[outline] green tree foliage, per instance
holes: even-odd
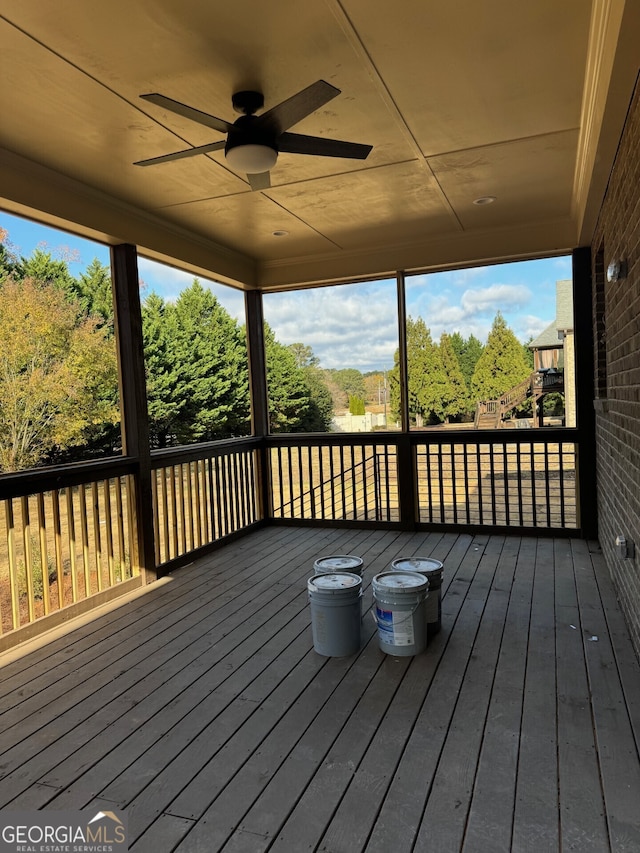
[[[522,345],[508,327],[499,311],[495,318],[484,350],[476,365],[471,384],[471,388],[474,400],[486,400],[497,399],[504,393],[523,381],[531,372],[525,358]]]
[[[422,318],[415,319],[407,317],[407,356],[409,407],[409,412],[416,416],[416,423],[444,420],[443,400],[449,398],[448,380],[442,362],[438,346],[432,340],[430,331],[426,326]]]
[[[443,421],[447,416],[445,409],[447,401],[451,401],[454,395],[445,370],[438,345],[433,342],[430,331],[426,326],[423,319],[408,317],[406,331],[409,409],[409,413],[418,426],[427,423]],[[399,368],[399,350],[395,351],[394,366],[389,376],[391,417],[399,418],[400,399]]]
[[[447,382],[447,387],[442,402],[442,413],[446,422],[460,417],[469,411],[470,406],[467,386],[449,335],[442,333],[439,347],[442,364]]]
[[[464,339],[459,332],[455,332],[451,337],[451,345],[457,357],[468,391],[470,392],[471,386],[471,381],[475,367],[484,349],[483,345],[480,340],[471,334],[468,339]]]
[[[9,275],[15,271],[16,259],[8,239],[8,232],[4,229],[0,227],[0,282]]]
[[[302,368],[305,381],[309,394],[309,407],[305,416],[299,420],[298,430],[304,432],[326,432],[330,430],[334,412],[332,395],[325,381],[324,371],[313,365]]]
[[[289,348],[294,355],[297,367],[301,368],[310,367],[319,367],[319,359],[314,354],[311,346],[300,343],[294,343],[289,345]]]
[[[340,370],[331,371],[333,380],[342,393],[341,407],[347,409],[349,402],[349,396],[355,396],[365,399],[365,386],[363,374],[359,370],[352,368],[345,368]]]
[[[162,298],[154,293],[150,293],[142,307],[142,319],[149,426],[151,441],[155,446],[164,447],[172,443],[175,432],[173,425],[179,418],[181,411],[181,400],[178,396],[177,391],[180,381],[180,365],[176,360],[173,350],[173,345],[176,335],[176,327],[175,316],[171,305],[167,305]]]
[[[112,325],[113,319],[113,303],[110,268],[101,264],[96,257],[83,273],[72,284],[73,291],[87,313],[100,318],[103,325]]]
[[[84,315],[77,304],[70,303],[62,289],[27,277],[20,280],[8,277],[0,285],[0,466],[3,471],[13,471],[39,464],[52,453],[85,443],[92,430],[99,425],[118,423],[119,413],[113,401],[113,388],[117,386],[117,370],[114,344],[98,326],[96,319]]]
[[[364,415],[366,411],[365,406],[365,402],[360,396],[350,395],[349,400],[349,410],[350,414],[357,416]]]
[[[530,348],[530,344],[533,339],[531,336],[523,345],[523,351],[525,360],[531,372],[533,372],[534,368],[534,351]]]
[[[246,434],[249,428],[249,396],[246,346],[243,331],[208,289],[203,288],[197,279],[182,292],[174,305],[152,294],[146,301],[143,310],[143,322],[150,430],[156,444],[161,447],[171,443],[186,444]]]
[[[319,360],[314,354],[311,346],[300,343],[295,343],[288,346],[294,357],[296,368],[302,371],[309,396],[309,406],[301,417],[295,431],[310,432],[325,432],[330,430],[334,411],[332,395],[325,378],[327,373],[319,367]]]
[[[278,342],[271,328],[265,322],[265,353],[266,357],[270,431],[274,433],[281,433],[301,431],[301,425],[308,421],[311,413],[310,394],[303,370],[297,366],[295,353],[288,347]]]
[[[22,258],[15,264],[14,275],[17,279],[24,279],[29,278],[42,284],[55,285],[73,299],[76,292],[76,283],[69,271],[67,261],[60,259],[54,259],[51,253],[37,247],[29,258]]]

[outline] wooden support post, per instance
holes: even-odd
[[[262,293],[254,290],[245,292],[245,303],[251,411],[252,436],[266,437],[269,431],[269,415],[264,334],[264,325]],[[271,518],[272,513],[272,503],[269,485],[269,466],[268,449],[263,441],[257,452],[256,485],[259,519]]]
[[[115,333],[118,355],[123,454],[137,460],[137,471],[131,478],[130,513],[132,531],[130,546],[132,567],[139,570],[145,584],[158,578],[155,560],[149,431],[144,363],[144,355],[136,246],[124,244],[111,247],[112,284],[114,303]]]
[[[576,412],[578,432],[578,451],[576,465],[576,472],[578,500],[578,522],[584,538],[595,539],[598,534],[596,466],[596,438],[594,402],[595,394],[594,340],[593,333],[591,247],[584,247],[573,250],[573,287],[576,393]]]
[[[417,518],[417,477],[415,448],[410,439],[409,402],[407,357],[405,280],[404,273],[400,271],[397,276],[398,323],[399,345],[400,407],[402,435],[398,437],[397,450],[398,456],[397,461],[400,521],[403,529],[415,529]]]

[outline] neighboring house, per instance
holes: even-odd
[[[556,318],[529,346],[534,351],[534,370],[561,370],[564,376],[565,426],[576,427],[575,366],[573,302],[572,280],[567,280],[556,281]]]

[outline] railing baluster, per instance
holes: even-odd
[[[114,562],[113,535],[111,503],[111,487],[109,479],[104,479],[103,484],[105,537],[106,541],[107,559],[109,585],[114,586],[116,582],[116,578]]]
[[[100,526],[100,520],[98,490],[97,483],[93,482],[91,485],[92,503],[92,511],[94,538],[95,560],[97,584],[97,590],[100,592],[103,588],[102,565],[102,544]]]
[[[116,477],[114,483],[116,502],[116,528],[118,548],[118,557],[121,569],[122,580],[123,579],[132,575],[127,566],[127,559],[125,549],[124,524],[122,489],[122,484],[121,477]],[[154,483],[156,479],[154,475]]]
[[[13,505],[13,499],[10,498],[4,501],[5,517],[5,522],[7,537],[7,550],[9,566],[9,577],[11,604],[11,610],[12,628],[15,629],[20,626],[20,597],[19,582],[16,553],[15,528]]]
[[[40,576],[42,587],[43,614],[46,615],[50,612],[50,593],[48,563],[48,550],[46,530],[44,499],[44,494],[40,492],[37,496],[38,528],[39,550]]]
[[[64,567],[62,551],[61,517],[60,512],[59,490],[53,489],[51,493],[51,499],[53,526],[55,561],[55,569],[57,589],[57,597],[58,609],[62,609],[64,605]]]
[[[27,601],[28,615],[30,623],[35,617],[34,598],[34,589],[33,568],[29,509],[28,496],[21,497],[21,506],[23,533],[24,561],[25,567],[25,578]]]
[[[77,559],[76,548],[77,548],[75,526],[75,510],[73,498],[73,486],[66,486],[66,502],[67,524],[70,559],[70,564],[72,591],[72,598],[73,604],[79,600]]]

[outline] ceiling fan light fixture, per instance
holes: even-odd
[[[230,166],[235,170],[249,174],[258,174],[270,171],[275,166],[278,154],[276,150],[270,146],[259,144],[247,144],[243,145],[237,145],[227,149],[225,156]]]

